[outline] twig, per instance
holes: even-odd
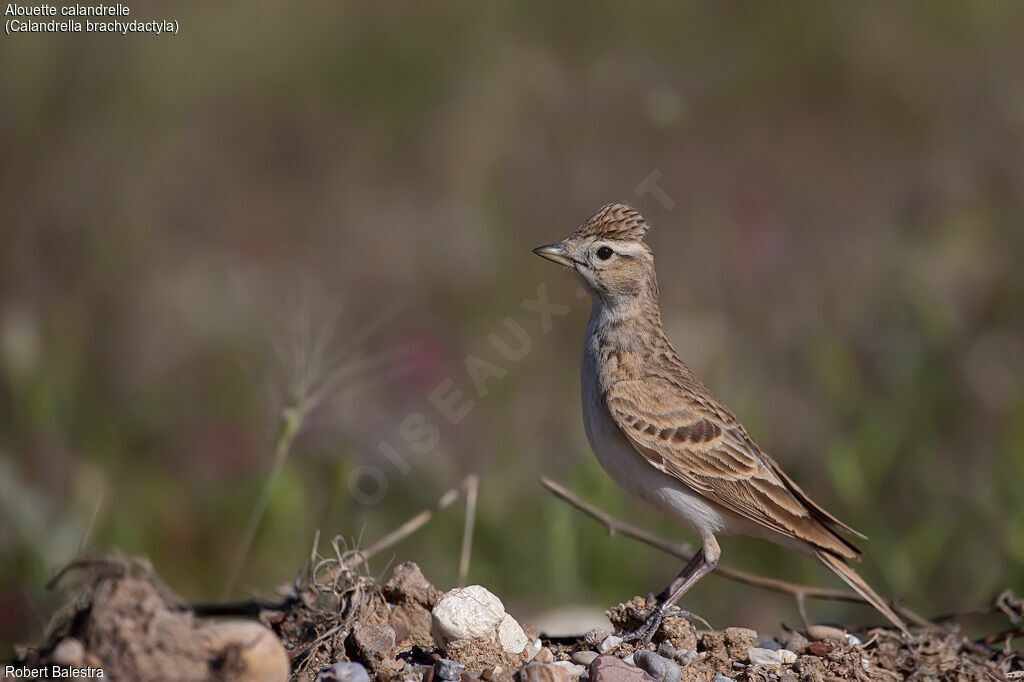
[[[291,597],[278,602],[259,600],[252,600],[221,603],[217,602],[209,603],[198,603],[179,606],[177,610],[191,611],[194,615],[202,617],[225,616],[235,616],[256,617],[264,611],[286,611],[294,604],[299,602],[298,598]]]
[[[414,533],[433,518],[440,511],[446,508],[455,502],[466,487],[470,477],[466,477],[460,486],[450,489],[441,496],[432,508],[425,509],[411,518],[366,550],[356,551],[350,560],[346,563],[345,568],[352,569],[364,563],[377,554],[399,542]]]
[[[466,505],[461,554],[459,566],[458,583],[460,587],[465,586],[467,581],[472,549],[479,484],[479,477],[474,474],[467,477],[464,482],[466,498]]]
[[[102,490],[94,507],[92,514],[88,523],[82,534],[79,542],[78,553],[81,554],[88,541],[104,501],[105,494]]]
[[[806,609],[806,595],[802,593],[795,594],[795,599],[799,615],[805,629],[806,629],[811,625]]]
[[[314,576],[313,574],[317,561],[320,537],[321,537],[321,532],[318,527],[315,531],[314,538],[310,554],[309,562],[307,568],[307,582],[311,582]]]
[[[990,635],[978,640],[978,644],[993,645],[1001,643],[1021,637],[1024,637],[1024,624],[1014,627],[1012,627],[1001,632]]]
[[[240,544],[233,561],[229,577],[222,592],[222,597],[226,597],[233,590],[248,555],[264,513],[295,439],[301,430],[306,416],[311,406],[307,399],[307,393],[304,388],[297,392],[295,402],[282,411],[278,433],[275,443],[272,465],[259,498],[251,514]]]
[[[542,476],[539,481],[547,490],[605,526],[611,536],[618,533],[651,546],[688,562],[696,551],[687,543],[676,543],[628,524],[578,498],[575,494],[554,481]],[[822,600],[856,603],[868,603],[861,596],[849,591],[798,584],[754,574],[720,563],[712,574],[735,581],[775,592],[792,595],[800,599],[812,598]],[[900,605],[891,605],[908,619],[918,625],[939,627]]]

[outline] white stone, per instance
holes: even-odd
[[[527,644],[524,650],[525,658],[526,661],[530,661],[534,659],[543,647],[541,640],[538,638]]]
[[[778,652],[771,650],[755,647],[748,648],[748,661],[753,665],[779,665],[783,662]]]
[[[474,585],[467,587],[454,589],[442,596],[432,610],[432,626],[434,637],[444,643],[455,640],[475,639],[492,636],[506,614],[502,603],[497,597],[482,586]]]
[[[633,654],[631,654],[621,660],[627,664],[632,666],[636,666],[635,660]]]
[[[783,664],[790,664],[794,663],[798,660],[798,656],[795,652],[785,649],[781,649],[776,652]]]
[[[78,639],[72,638],[66,638],[61,640],[52,652],[52,658],[59,665],[71,667],[81,667],[85,659],[85,650],[83,645]]]
[[[520,625],[511,615],[506,613],[504,617],[498,625],[498,639],[503,649],[509,654],[521,654],[530,642],[525,633]]]
[[[622,644],[624,638],[613,635],[611,635],[606,638],[598,645],[598,649],[601,654],[606,654],[612,651]]]
[[[586,670],[582,665],[575,664],[569,661],[557,661],[551,664],[563,668],[568,673],[571,678],[578,678],[582,676]]]

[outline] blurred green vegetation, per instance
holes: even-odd
[[[336,379],[307,420],[277,481],[236,592],[268,593],[300,570],[316,529],[369,545],[472,471],[482,478],[471,578],[498,592],[518,615],[579,602],[605,607],[633,594],[659,590],[679,569],[675,561],[605,533],[582,515],[542,493],[535,479],[546,473],[613,513],[680,540],[684,534],[626,499],[593,461],[579,417],[578,361],[587,311],[568,275],[531,256],[530,247],[562,238],[604,202],[626,200],[650,220],[666,322],[682,356],[814,498],[869,536],[862,571],[877,587],[929,615],[977,605],[1004,587],[1024,588],[1024,50],[1024,4],[994,2],[585,4],[275,4],[183,2],[132,7],[140,19],[170,13],[182,23],[178,37],[17,35],[0,39],[0,202],[0,613],[0,644],[32,638],[59,596],[43,590],[52,571],[83,548],[148,555],[172,587],[196,601],[218,597],[268,472],[279,415],[297,381]],[[798,620],[791,600],[711,578],[688,596],[686,605],[718,625],[769,627]],[[371,566],[413,559],[443,588],[455,581],[462,519],[453,507]],[[834,584],[822,569],[757,540],[724,540],[724,561],[789,579]],[[449,424],[428,398],[445,378],[477,404],[458,425]],[[505,361],[488,342],[510,316],[532,339],[526,358]],[[537,314],[521,307],[540,287],[569,310],[544,334]],[[415,449],[400,425],[411,414],[439,428],[436,447]],[[349,490],[371,466],[385,481],[380,502],[364,505]],[[480,398],[463,364],[470,354],[501,367]],[[859,607],[813,603],[812,615],[829,620],[878,620]],[[635,191],[655,171],[673,206]]]

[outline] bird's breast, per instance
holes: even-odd
[[[717,533],[727,529],[730,521],[718,508],[677,479],[657,469],[642,456],[623,435],[605,406],[598,368],[599,356],[585,351],[582,366],[582,401],[584,425],[588,440],[599,462],[608,475],[629,494],[701,536]]]

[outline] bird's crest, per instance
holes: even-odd
[[[586,220],[574,233],[572,237],[578,239],[590,237],[598,237],[611,240],[632,241],[642,241],[649,227],[640,212],[626,204],[614,203],[604,206]]]

